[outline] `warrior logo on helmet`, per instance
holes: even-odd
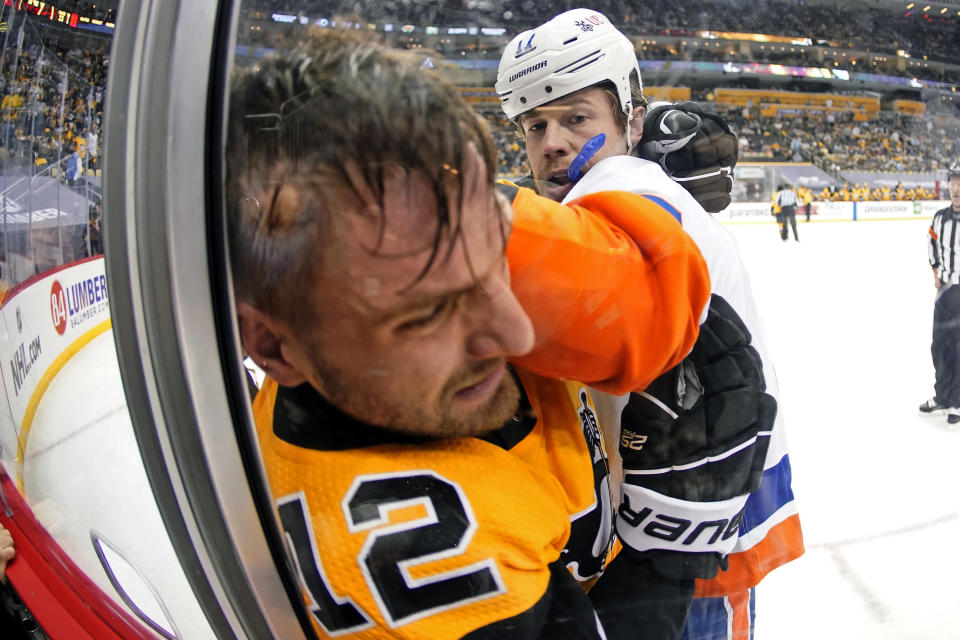
[[[542,61],[538,63],[519,72],[515,74],[510,77],[509,82],[513,82],[522,77],[534,71],[535,71],[547,66],[547,61]]]
[[[531,33],[531,34],[525,45],[522,40],[518,41],[517,47],[517,51],[514,58],[519,58],[535,50],[537,48],[532,45],[533,40],[536,33],[537,32]]]

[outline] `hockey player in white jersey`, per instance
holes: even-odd
[[[695,241],[709,265],[713,298],[697,345],[686,362],[659,379],[642,394],[605,398],[607,415],[622,416],[622,426],[606,424],[615,430],[623,470],[616,530],[625,548],[591,592],[609,637],[678,638],[703,639],[752,637],[753,587],[771,570],[803,554],[803,542],[793,497],[782,415],[776,409],[777,386],[748,279],[733,239],[693,196],[715,211],[729,203],[731,173],[736,154],[710,144],[713,132],[729,132],[720,119],[695,106],[655,105],[644,125],[646,106],[634,46],[600,12],[576,8],[514,38],[502,54],[496,87],[505,114],[523,131],[534,186],[541,194],[566,203],[593,192],[619,190],[640,194],[671,212]],[[630,583],[631,558],[650,558],[651,553],[664,579],[695,582],[697,597],[677,626],[675,602],[632,611],[604,610],[604,600]],[[710,405],[713,392],[748,386],[721,361],[711,360],[711,335],[741,335],[745,358],[758,358],[756,375],[766,383],[766,397],[744,399],[742,406]],[[705,402],[712,417],[725,414],[716,429],[688,419],[690,407]],[[717,526],[710,545],[687,544],[686,526]],[[717,155],[715,164],[689,155],[695,140]],[[662,462],[681,451],[688,464],[664,466]],[[651,522],[651,514],[667,516]]]

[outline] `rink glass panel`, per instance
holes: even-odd
[[[105,623],[129,637],[212,637],[170,543],[143,466],[128,411],[115,346],[103,245],[103,154],[108,63],[115,30],[115,10],[90,15],[41,12],[27,3],[0,3],[0,77],[3,86],[0,155],[0,346],[4,401],[0,418],[0,441],[4,476],[1,520],[14,532],[29,538],[49,567],[62,566],[68,585],[84,599],[99,622],[76,620],[87,633],[96,635]],[[49,613],[49,604],[24,597],[42,631],[63,635],[70,613]],[[11,582],[36,595],[14,562],[11,568]]]

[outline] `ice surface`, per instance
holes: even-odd
[[[203,639],[213,637],[177,560],[150,490],[126,406],[111,330],[106,331],[79,350],[55,376],[39,404],[27,443],[23,472],[24,494],[38,519],[69,556],[105,593],[122,603],[97,558],[90,533],[95,530],[145,576],[165,604],[183,637]]]
[[[775,225],[728,225],[740,244],[763,318],[781,389],[781,406],[787,421],[796,493],[808,551],[802,558],[772,573],[757,589],[757,640],[825,639],[960,639],[960,551],[952,544],[960,539],[960,425],[950,428],[943,418],[919,417],[917,406],[933,394],[933,369],[930,354],[931,323],[935,289],[926,256],[927,220],[897,221],[799,223],[800,242],[781,241]]]

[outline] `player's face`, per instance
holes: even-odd
[[[567,174],[567,169],[586,142],[601,133],[606,135],[606,142],[584,167],[584,173],[599,161],[609,156],[626,154],[628,148],[626,131],[617,126],[613,106],[607,91],[600,88],[590,88],[576,92],[537,108],[522,116],[521,123],[525,136],[527,153],[534,179],[538,181],[538,189],[542,195],[560,202],[573,186]]]
[[[960,178],[955,177],[948,180],[948,189],[952,205],[956,209],[960,209]]]
[[[409,433],[453,437],[476,435],[500,427],[517,409],[520,391],[506,367],[506,358],[523,354],[533,348],[533,325],[512,292],[504,248],[502,216],[506,202],[498,200],[487,181],[479,155],[472,149],[464,170],[462,233],[452,248],[444,242],[430,271],[417,281],[426,264],[436,228],[436,197],[424,176],[388,169],[385,187],[386,228],[381,230],[378,216],[351,215],[342,225],[334,252],[326,262],[314,291],[319,321],[297,357],[305,359],[299,370],[311,372],[307,379],[329,400],[348,414],[369,423]]]

